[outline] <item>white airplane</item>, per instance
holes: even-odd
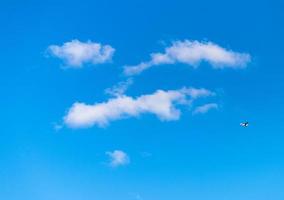
[[[247,122],[242,122],[244,123],[240,123],[240,126],[244,127],[248,127],[249,125],[249,123]]]

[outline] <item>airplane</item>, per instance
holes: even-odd
[[[248,127],[249,125],[249,123],[247,122],[242,122],[244,123],[240,123],[240,126],[244,127]]]

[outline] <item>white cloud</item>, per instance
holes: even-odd
[[[95,43],[90,41],[85,42],[81,42],[78,40],[72,40],[71,42],[67,42],[62,45],[63,46],[53,45],[49,46],[48,49],[50,54],[63,60],[69,67],[78,68],[82,67],[82,65],[87,63],[96,64],[100,64],[108,62],[112,60],[112,57],[115,51],[115,49],[109,45],[103,45],[99,43]]]
[[[157,90],[155,93],[147,95],[143,95],[136,98],[130,97],[125,95],[110,99],[108,101],[91,105],[83,103],[77,102],[72,105],[64,119],[65,124],[70,127],[74,128],[89,127],[95,125],[102,126],[106,126],[112,121],[117,120],[128,117],[137,117],[142,114],[149,113],[153,114],[163,121],[178,120],[180,116],[180,111],[177,107],[177,105],[186,105],[191,104],[192,101],[200,97],[204,97],[214,95],[214,93],[210,91],[205,89],[187,88],[183,88],[179,90],[171,90],[167,91],[161,90]]]
[[[195,109],[193,112],[193,114],[202,114],[206,113],[210,110],[213,109],[217,109],[218,107],[219,106],[215,103],[210,103],[208,104],[207,104],[200,106],[196,108]]]
[[[116,167],[129,164],[130,162],[129,156],[124,152],[120,150],[115,150],[112,152],[107,152],[105,153],[109,156],[110,160],[110,166],[115,167]]]
[[[128,79],[125,81],[119,82],[118,84],[113,86],[113,87],[109,88],[108,87],[105,91],[105,93],[110,95],[113,96],[122,96],[126,91],[133,83],[133,79]]]
[[[196,68],[200,62],[205,61],[211,64],[215,68],[244,68],[250,60],[250,55],[246,53],[240,53],[229,50],[211,42],[203,42],[186,40],[184,41],[179,41],[173,42],[172,46],[166,48],[164,53],[152,53],[150,61],[146,62],[141,62],[140,64],[132,66],[124,66],[124,73],[127,75],[133,75],[138,74],[147,69],[153,66],[165,64],[169,64],[182,63],[190,65]]]

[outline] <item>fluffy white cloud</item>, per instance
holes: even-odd
[[[203,42],[186,40],[184,41],[179,41],[173,42],[172,46],[166,48],[164,53],[151,53],[151,60],[147,62],[141,62],[140,64],[132,66],[124,66],[124,73],[127,75],[133,75],[138,74],[147,69],[153,66],[165,64],[169,64],[182,63],[190,65],[196,68],[200,62],[205,61],[211,64],[215,68],[227,68],[225,67],[234,68],[244,68],[250,60],[250,55],[246,53],[240,53],[229,50],[211,42]]]
[[[96,64],[100,64],[108,62],[112,60],[112,57],[115,51],[115,49],[109,45],[103,45],[99,43],[95,43],[90,41],[85,42],[81,42],[78,40],[72,40],[71,42],[67,42],[65,43],[61,46],[56,45],[52,45],[48,47],[48,50],[50,54],[63,60],[69,67],[78,68],[82,67],[83,64],[88,63]]]
[[[200,106],[196,108],[195,109],[193,112],[193,114],[202,114],[206,113],[210,110],[213,109],[217,109],[218,107],[219,106],[215,103],[210,103],[208,104],[207,104]]]
[[[116,167],[129,164],[130,162],[129,156],[124,152],[120,150],[115,150],[112,152],[106,152],[106,153],[110,158],[110,166],[115,167]]]
[[[128,117],[137,117],[142,114],[146,113],[150,113],[155,115],[161,120],[167,121],[172,120],[178,120],[180,116],[180,111],[177,107],[177,105],[188,105],[194,100],[200,97],[204,97],[214,95],[214,93],[210,91],[205,89],[187,88],[183,88],[179,90],[171,90],[167,91],[159,90],[152,94],[139,96],[140,97],[135,98],[124,95],[113,98],[105,102],[97,103],[90,105],[83,103],[77,102],[72,105],[64,119],[66,125],[73,128],[88,127],[95,125],[102,126],[106,126],[109,122],[120,119]]]

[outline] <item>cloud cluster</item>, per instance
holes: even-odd
[[[64,124],[73,128],[90,127],[95,125],[100,126],[106,126],[112,121],[130,117],[138,117],[143,114],[153,114],[161,120],[166,121],[175,120],[179,119],[181,111],[179,106],[191,104],[196,98],[209,96],[215,94],[210,91],[205,89],[185,88],[178,90],[172,90],[166,91],[162,90],[158,90],[152,94],[143,95],[136,97],[126,96],[125,92],[133,82],[131,78],[105,90],[105,94],[110,94],[111,98],[104,102],[100,102],[92,104],[88,104],[81,102],[76,102],[68,109],[67,113],[64,117]],[[161,65],[182,63],[197,68],[201,62],[207,62],[214,68],[218,69],[227,68],[245,68],[251,59],[250,54],[237,52],[220,46],[212,42],[205,42],[193,40],[179,40],[174,42],[162,52],[156,53],[151,53],[151,60],[132,66],[124,66],[124,73],[127,75],[133,75],[138,74],[151,67]],[[101,64],[111,61],[115,50],[112,46],[90,41],[83,42],[76,39],[65,43],[61,46],[57,45],[49,45],[48,52],[55,57],[62,59],[68,67],[76,68],[80,68],[87,64]],[[218,105],[214,103],[208,103],[194,109],[193,114],[205,113],[212,109],[217,109]],[[62,126],[55,126],[55,129],[60,129]]]
[[[226,49],[218,45],[211,42],[203,42],[186,40],[184,41],[178,41],[174,42],[171,46],[166,48],[164,53],[152,53],[150,61],[146,62],[141,62],[140,64],[132,66],[124,66],[124,73],[127,75],[133,75],[138,74],[147,69],[154,66],[165,64],[171,64],[182,63],[190,65],[196,68],[200,62],[205,61],[211,64],[215,68],[244,68],[250,60],[250,55],[246,53],[241,53]]]
[[[210,103],[200,106],[196,107],[194,111],[193,110],[193,114],[202,114],[206,113],[210,110],[213,109],[217,109],[218,107],[219,106],[215,103]]]
[[[115,49],[109,45],[103,45],[99,43],[95,43],[90,41],[85,42],[81,42],[78,40],[72,40],[71,42],[67,42],[65,43],[61,46],[56,45],[52,45],[48,47],[48,52],[52,55],[61,59],[69,66],[67,67],[79,68],[83,66],[83,64],[89,63],[94,64],[100,64],[108,62],[112,60],[112,57],[115,51]]]
[[[115,150],[112,152],[107,152],[105,153],[109,156],[110,160],[109,165],[112,167],[116,167],[126,165],[130,163],[130,160],[128,155],[124,152],[120,150]]]
[[[205,89],[187,88],[183,88],[179,90],[171,90],[167,91],[161,90],[157,90],[154,94],[143,95],[136,98],[130,97],[125,95],[110,99],[108,101],[91,105],[83,103],[77,102],[72,105],[64,119],[66,125],[73,128],[90,127],[94,125],[100,126],[104,126],[108,125],[112,121],[117,120],[128,117],[137,117],[143,114],[148,113],[153,114],[161,120],[166,121],[175,120],[179,119],[180,115],[180,111],[177,107],[177,105],[187,105],[193,103],[191,102],[200,97],[204,97],[214,95],[214,93],[210,91]]]

